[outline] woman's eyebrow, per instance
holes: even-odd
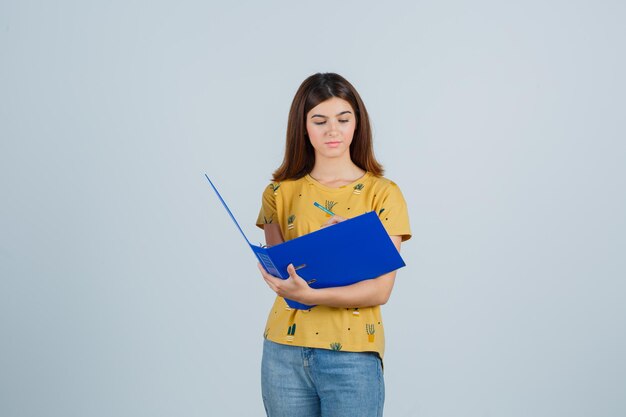
[[[337,117],[342,115],[345,114],[352,114],[352,112],[347,110],[342,112],[341,112],[336,115]],[[323,115],[317,114],[315,114],[310,117],[312,118],[317,117],[328,118],[328,117]]]

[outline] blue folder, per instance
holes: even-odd
[[[297,274],[307,281],[312,288],[322,288],[344,286],[368,279],[372,279],[405,266],[402,258],[375,212],[369,212],[339,223],[287,241],[271,247],[265,247],[251,244],[232,213],[209,177],[205,174],[208,181],[246,241],[267,272],[283,279],[288,279],[287,266],[291,263],[298,269]],[[297,309],[309,309],[313,307],[286,299],[288,306]]]

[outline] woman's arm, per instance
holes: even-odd
[[[273,246],[284,242],[284,238],[283,238],[281,229],[279,224],[264,224],[264,232],[266,241],[266,245]]]
[[[361,281],[352,285],[319,289],[312,289],[296,272],[292,264],[288,268],[290,278],[282,280],[267,273],[259,263],[259,268],[266,282],[279,296],[310,305],[324,305],[332,307],[349,308],[365,307],[385,304],[389,299],[395,280],[396,270],[373,279]],[[398,251],[400,251],[402,236],[390,236]],[[266,228],[266,240],[268,236]]]

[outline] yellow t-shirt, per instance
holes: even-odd
[[[330,216],[312,204],[318,202],[334,213],[345,218],[350,218],[372,211],[376,212],[389,235],[401,235],[403,241],[410,238],[411,234],[406,203],[398,186],[388,179],[367,172],[364,176],[350,184],[337,188],[325,186],[308,175],[297,180],[288,180],[271,184],[263,191],[261,208],[256,224],[261,228],[270,223],[279,223],[285,241],[320,229]],[[360,308],[338,308],[319,305],[307,310],[290,309],[282,297],[277,297],[269,313],[264,335],[268,339],[277,343],[309,347],[358,352],[367,351],[377,352],[382,359],[384,353],[384,329],[379,306]]]

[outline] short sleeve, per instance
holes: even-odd
[[[276,193],[279,187],[280,187],[280,183],[272,183],[267,187],[266,187],[262,195],[262,199],[261,206],[258,217],[256,223],[257,226],[263,229],[265,224],[277,223],[276,198]]]
[[[391,182],[386,188],[382,202],[378,209],[378,215],[383,225],[390,236],[397,235],[402,236],[402,242],[411,238],[411,234],[407,204],[399,187],[395,183]]]

